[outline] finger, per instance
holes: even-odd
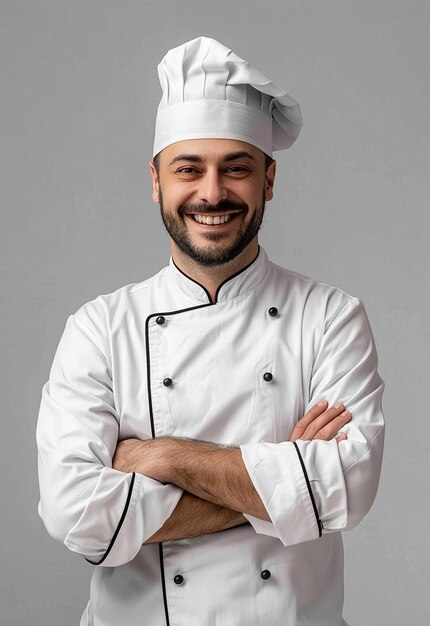
[[[290,437],[290,441],[294,441],[300,438],[305,431],[308,426],[327,409],[328,403],[326,400],[321,400],[314,406],[298,421],[293,430]]]
[[[345,406],[341,403],[338,402],[333,406],[329,408],[323,413],[315,419],[308,425],[303,434],[302,438],[308,440],[314,439],[317,433],[322,430],[325,426],[329,424],[341,414],[345,411]],[[336,431],[334,434],[338,433]]]
[[[346,433],[341,432],[336,438],[336,442],[339,443],[340,441],[347,440],[348,437],[347,437]]]
[[[316,439],[328,441],[334,438],[345,425],[351,420],[352,416],[349,411],[344,411],[323,428],[315,434],[314,439]]]

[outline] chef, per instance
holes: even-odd
[[[291,147],[303,124],[298,103],[249,64],[214,39],[200,37],[168,52],[158,67],[163,93],[157,115],[151,170],[154,202],[158,203],[171,243],[171,263],[151,278],[93,299],[69,317],[43,391],[37,431],[41,499],[38,509],[50,535],[95,565],[88,602],[80,626],[339,626],[343,623],[343,557],[341,532],[354,528],[371,507],[377,490],[383,446],[382,381],[377,372],[377,355],[365,310],[361,301],[336,288],[274,265],[257,241],[266,203],[272,199],[276,165],[271,153]]]

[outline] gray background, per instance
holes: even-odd
[[[274,262],[338,286],[365,301],[380,355],[380,371],[387,384],[384,406],[388,424],[385,459],[379,494],[371,512],[358,528],[346,536],[346,617],[352,625],[423,625],[429,622],[428,454],[427,361],[429,341],[428,275],[429,223],[429,2],[423,1],[242,1],[68,1],[2,1],[0,34],[2,177],[1,249],[2,328],[1,547],[1,623],[7,625],[76,626],[87,599],[91,566],[50,539],[36,513],[38,496],[34,434],[41,391],[67,316],[89,299],[152,275],[168,261],[168,248],[157,208],[151,201],[147,163],[151,155],[154,117],[160,94],[155,67],[167,49],[203,34],[217,38],[289,91],[301,104],[306,126],[296,147],[278,155],[278,174],[275,199],[269,205],[261,240]]]

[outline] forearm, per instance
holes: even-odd
[[[193,494],[212,503],[223,506],[236,511],[249,514],[264,520],[271,521],[258,494],[253,485],[242,459],[241,450],[235,447],[223,447],[210,443],[194,441],[170,439],[165,442],[169,447],[172,461],[167,465],[167,472],[162,482],[172,483]]]
[[[225,447],[210,443],[198,441],[164,437],[145,441],[134,439],[125,440],[119,443],[113,461],[113,468],[126,472],[137,472],[164,483],[172,483],[200,499],[226,509],[249,514],[266,521],[271,520],[250,478],[243,461],[241,451],[235,447]],[[320,439],[327,441],[335,437],[338,443],[347,438],[345,433],[337,434],[340,430],[351,418],[351,414],[345,410],[342,402],[329,409],[327,401],[323,400],[316,405],[297,423],[290,437],[290,441]],[[179,509],[170,520],[169,528],[179,514]],[[221,511],[213,509],[214,514]],[[204,506],[200,502],[197,506]]]
[[[214,533],[246,523],[246,520],[240,511],[234,510],[216,502],[212,502],[192,494],[186,489],[172,514],[158,531],[144,543],[151,543],[175,540],[199,536]],[[136,472],[144,474],[161,482],[174,482],[173,478],[169,480],[163,480],[166,466],[170,465],[170,461],[176,454],[172,444],[194,443],[173,439],[164,438],[142,441],[135,439],[125,440],[119,443],[112,463],[114,469],[125,472]]]
[[[171,483],[200,498],[216,505],[242,513],[246,513],[264,520],[270,521],[267,513],[243,463],[240,448],[224,447],[204,442],[164,437],[146,441],[130,440],[119,443],[113,466],[124,471],[133,471],[138,472],[164,483]]]
[[[172,515],[156,533],[144,543],[152,543],[190,538],[213,533],[228,529],[248,522],[241,513],[232,510],[212,503],[197,497],[189,493],[184,492]]]

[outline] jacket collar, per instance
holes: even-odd
[[[245,293],[256,288],[266,275],[269,265],[269,261],[265,251],[260,245],[258,255],[251,264],[247,266],[239,272],[226,279],[218,288],[216,296],[216,303],[222,303]],[[198,303],[204,304],[208,304],[210,300],[209,294],[203,286],[189,277],[179,269],[171,257],[169,267],[169,272],[170,278],[178,289],[189,298]]]

